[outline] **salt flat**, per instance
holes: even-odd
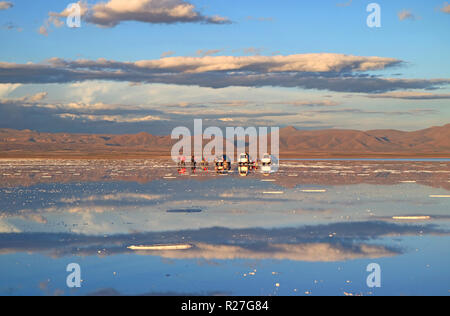
[[[366,285],[364,276],[367,264],[377,262],[389,268],[395,267],[396,274],[387,276],[386,282],[394,282],[397,286],[378,289],[377,294],[447,294],[450,230],[449,201],[448,164],[430,162],[410,163],[386,162],[322,162],[319,169],[317,162],[283,162],[278,173],[265,174],[259,170],[250,172],[247,177],[240,177],[237,171],[218,175],[212,168],[205,170],[187,168],[182,175],[171,161],[157,160],[102,160],[98,161],[32,160],[9,161],[1,160],[0,167],[0,265],[10,273],[0,275],[0,289],[15,288],[18,293],[40,293],[42,280],[53,280],[49,286],[56,290],[64,287],[65,266],[66,262],[79,262],[85,272],[86,284],[79,290],[79,294],[89,294],[114,282],[115,288],[124,294],[131,290],[126,284],[134,284],[130,294],[146,293],[148,284],[156,284],[158,291],[190,293],[217,292],[239,295],[270,295],[277,283],[277,293],[289,295],[311,291],[316,294],[373,293]],[[439,281],[428,277],[430,273],[440,274]],[[25,282],[21,277],[24,273],[30,276]]]

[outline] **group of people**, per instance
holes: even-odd
[[[185,174],[187,171],[187,167],[186,158],[185,156],[181,156],[179,159],[178,165],[179,169],[178,170],[180,174]],[[191,170],[194,174],[197,168],[197,162],[194,155],[192,155],[191,158],[191,165],[190,163]],[[201,164],[201,168],[205,171],[209,170],[208,169],[209,164],[208,161],[203,158],[202,159]]]

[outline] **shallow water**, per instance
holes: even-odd
[[[450,158],[318,158],[314,159],[302,158],[292,158],[290,159],[282,159],[282,161],[339,161],[343,162],[356,161],[363,161],[384,162],[450,162]]]
[[[149,294],[212,295],[216,294],[245,295],[450,295],[450,221],[450,163],[443,161],[402,162],[354,161],[296,161],[282,162],[280,172],[267,175],[252,171],[247,177],[240,176],[237,170],[223,175],[210,170],[187,170],[181,174],[170,162],[151,160],[96,161],[42,160],[0,160],[0,294],[28,295]],[[66,285],[66,266],[71,263],[80,264],[82,271],[82,288],[69,290]],[[369,274],[365,268],[371,263],[380,264],[382,271],[382,288],[369,288],[365,282]],[[147,246],[133,249],[129,246]]]

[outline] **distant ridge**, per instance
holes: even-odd
[[[395,130],[375,130],[367,131],[331,129],[310,131],[298,130],[294,127],[290,126],[280,130],[280,151],[282,157],[380,157],[450,157],[450,124],[411,132],[406,132]],[[144,132],[132,135],[107,135],[87,134],[43,133],[27,130],[0,129],[0,157],[88,157],[139,157],[170,156],[171,147],[176,141],[172,140],[170,136],[155,136]]]
[[[388,153],[426,154],[437,153],[450,153],[450,124],[440,127],[433,127],[422,130],[410,132],[405,132],[394,130],[376,130],[366,131],[330,129],[326,130],[304,131],[298,130],[293,127],[288,127],[280,131],[281,152],[287,152],[350,153],[348,154]]]

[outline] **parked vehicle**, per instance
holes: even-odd
[[[272,158],[270,154],[266,153],[265,155],[264,153],[262,160],[261,158],[261,163],[264,168],[264,166],[268,166],[272,165]]]
[[[250,159],[249,154],[245,153],[241,153],[243,154],[240,154],[238,162],[240,166],[242,165],[246,165],[250,164]]]
[[[226,155],[223,155],[216,158],[215,163],[216,167],[215,168],[217,172],[221,172],[230,171],[231,169],[231,162]]]

